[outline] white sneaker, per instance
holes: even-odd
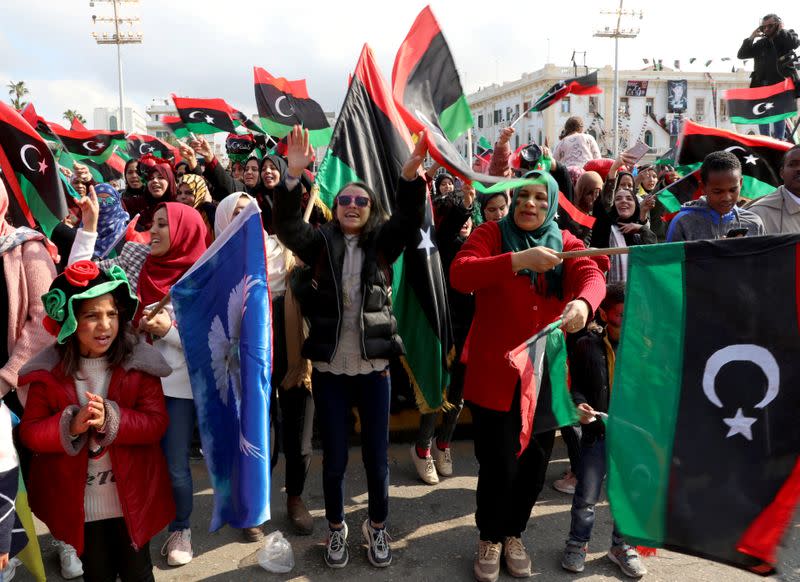
[[[14,578],[16,569],[22,562],[17,557],[11,557],[6,567],[2,570],[0,570],[0,581],[5,582],[10,582]]]
[[[438,474],[442,476],[449,477],[453,475],[453,467],[451,453],[449,447],[443,450],[439,449],[435,444],[432,447],[431,452],[435,465]]]
[[[412,445],[410,449],[410,454],[414,465],[419,476],[422,481],[430,485],[434,485],[439,483],[438,475],[434,463],[433,457],[429,456],[425,458],[420,458],[416,451],[416,447]]]
[[[193,550],[191,544],[191,529],[187,529],[179,530],[172,532],[163,545],[161,551],[161,556],[166,556],[168,565],[173,566],[181,566],[190,562],[193,557]]]
[[[83,576],[83,570],[82,563],[78,557],[74,547],[61,541],[53,539],[52,546],[56,547],[60,563],[62,577],[68,580]]]

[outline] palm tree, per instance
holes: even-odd
[[[15,109],[20,110],[26,106],[28,102],[21,100],[25,95],[29,94],[29,90],[25,85],[24,81],[15,82],[11,80],[7,85],[9,95],[11,96],[10,102]]]
[[[76,110],[68,109],[63,113],[63,117],[72,124],[73,119],[76,118],[83,124],[86,124],[86,119]]]

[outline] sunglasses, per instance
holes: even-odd
[[[342,194],[337,197],[337,203],[342,206],[349,206],[353,203],[360,208],[364,208],[369,207],[371,202],[370,198],[365,196],[361,196],[347,195]]]

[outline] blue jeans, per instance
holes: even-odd
[[[162,446],[167,462],[176,508],[176,516],[169,526],[170,532],[189,528],[191,515],[193,507],[193,490],[192,477],[189,462],[189,454],[192,440],[195,416],[194,400],[188,399],[165,397],[166,407],[169,417],[169,422],[166,433],[162,440]]]
[[[323,449],[323,486],[326,514],[329,523],[338,524],[344,522],[344,479],[349,455],[350,415],[351,407],[355,404],[358,409],[361,426],[362,458],[367,477],[369,518],[375,523],[383,523],[388,515],[388,492],[389,478],[388,455],[388,434],[390,399],[390,377],[388,371],[352,376],[331,374],[314,370],[312,374],[313,393]]]
[[[786,124],[784,120],[780,120],[772,124],[772,133],[770,133],[770,124],[759,124],[759,133],[764,136],[768,136],[772,135],[773,138],[780,140],[784,140],[785,134]]]
[[[577,472],[577,483],[571,510],[571,523],[569,537],[569,542],[587,543],[590,539],[595,519],[595,506],[599,499],[604,478],[606,474],[605,436],[593,437],[582,439]],[[620,545],[624,543],[614,523],[612,534],[612,545]]]

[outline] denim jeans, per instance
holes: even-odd
[[[457,360],[453,365],[451,379],[447,396],[448,400],[454,407],[441,413],[443,418],[437,434],[437,441],[444,443],[451,442],[459,416],[463,408],[463,387],[465,371],[465,365]],[[436,429],[436,423],[439,413],[434,411],[433,413],[421,414],[419,430],[416,442],[416,446],[422,449],[430,449]]]
[[[167,462],[176,508],[176,518],[169,526],[169,532],[189,528],[193,504],[193,489],[192,478],[189,461],[189,455],[192,439],[195,416],[194,400],[188,399],[165,397],[166,407],[169,417],[169,424],[165,435],[162,440],[162,446]]]
[[[580,444],[582,432],[580,426],[570,426],[562,427],[560,430],[563,440],[567,448],[570,465],[570,470],[575,473],[579,464],[580,458]]]
[[[784,120],[780,120],[771,124],[772,128],[772,132],[770,132],[770,124],[759,124],[759,133],[764,136],[771,136],[776,139],[783,140],[785,136],[786,130],[786,124]]]
[[[329,523],[337,524],[344,522],[344,478],[348,461],[350,428],[350,410],[353,405],[357,405],[361,426],[361,438],[362,458],[367,477],[369,518],[375,523],[383,523],[388,515],[388,492],[389,478],[388,455],[388,434],[390,399],[391,394],[389,369],[385,371],[353,376],[331,374],[314,370],[312,374],[313,393],[323,448],[323,486],[326,514]]]
[[[569,537],[569,542],[587,543],[590,539],[595,519],[595,506],[599,499],[604,478],[606,474],[605,436],[598,437],[582,438],[580,458],[577,473],[577,483],[571,510],[571,521]],[[614,523],[612,534],[612,545],[619,545],[624,543]]]

